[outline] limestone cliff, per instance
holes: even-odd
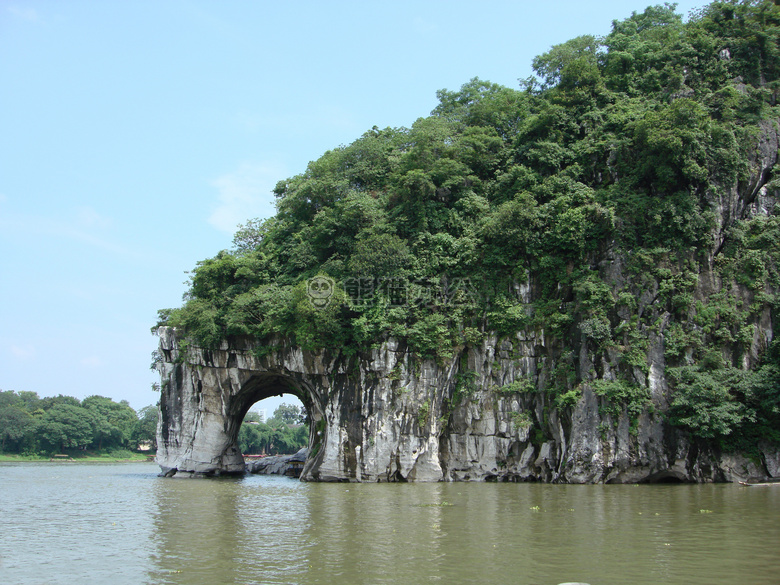
[[[161,348],[167,360],[162,365],[163,382],[157,461],[167,475],[242,473],[246,467],[235,441],[242,416],[256,400],[286,391],[300,397],[310,412],[312,435],[302,479],[329,481],[414,481],[493,480],[565,482],[569,483],[658,481],[669,478],[685,481],[727,481],[778,474],[778,453],[772,449],[765,452],[765,464],[756,464],[741,456],[725,455],[700,446],[664,421],[665,388],[661,348],[653,348],[648,385],[653,388],[654,413],[643,411],[633,429],[627,411],[614,416],[603,414],[604,401],[583,382],[581,397],[572,409],[557,410],[544,392],[506,393],[498,388],[527,375],[536,376],[544,369],[544,346],[534,338],[488,339],[481,347],[466,349],[447,364],[418,359],[392,339],[358,357],[348,358],[336,352],[306,352],[279,339],[274,350],[267,353],[246,340],[231,340],[215,351],[188,347],[184,356],[174,330],[160,330]],[[453,399],[463,368],[477,373],[472,388],[457,405]]]

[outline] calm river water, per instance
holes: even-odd
[[[251,476],[242,479],[178,480],[158,478],[155,464],[0,464],[0,582],[5,585],[272,584],[527,584],[551,585],[577,580],[595,585],[662,583],[696,584],[780,584],[780,487],[742,487],[735,485],[701,485],[583,486],[520,484],[308,484],[281,477]]]

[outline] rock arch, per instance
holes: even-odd
[[[216,349],[200,348],[179,340],[172,328],[161,328],[159,332],[161,361],[158,366],[162,377],[158,437],[157,460],[164,474],[170,476],[201,476],[245,473],[245,463],[238,447],[238,433],[245,414],[254,403],[265,398],[288,393],[300,399],[314,423],[323,419],[324,412],[320,394],[316,390],[319,382],[294,365],[304,363],[294,352],[277,367],[267,367],[259,352],[251,344],[238,342],[226,343]]]
[[[337,350],[308,351],[281,337],[264,346],[251,339],[226,339],[218,349],[197,348],[190,340],[178,338],[175,328],[161,327],[158,331],[161,381],[157,461],[166,476],[186,477],[244,473],[245,465],[237,443],[238,430],[248,408],[256,401],[275,394],[292,393],[302,400],[310,419],[309,457],[300,476],[305,481],[352,481],[443,480],[445,475],[440,464],[442,424],[439,414],[457,368],[456,361],[444,368],[429,362],[414,365],[412,355],[391,340],[360,355],[347,355]],[[424,418],[419,407],[425,404]]]

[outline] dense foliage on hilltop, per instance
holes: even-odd
[[[135,449],[142,443],[154,446],[156,442],[157,406],[147,406],[137,413],[125,400],[118,403],[109,398],[101,396],[90,396],[80,401],[72,396],[61,396],[40,398],[36,392],[0,391],[0,452],[26,454],[30,455],[74,452],[87,450],[102,452]]]
[[[705,438],[726,436],[740,428],[742,436],[770,436],[779,421],[780,348],[775,347],[750,371],[741,367],[754,335],[753,317],[764,307],[778,308],[780,216],[772,214],[738,218],[721,227],[713,203],[735,184],[741,189],[778,188],[776,173],[759,177],[760,184],[748,185],[762,121],[778,119],[780,5],[765,1],[715,2],[684,21],[670,5],[652,7],[614,25],[606,37],[582,36],[552,48],[532,62],[537,77],[522,81],[519,91],[474,78],[457,91],[441,90],[436,110],[407,128],[371,129],[353,143],[327,152],[301,174],[277,183],[278,213],[270,219],[249,221],[236,232],[233,249],[197,264],[182,308],[161,311],[160,323],[181,327],[200,345],[214,345],[230,335],[248,335],[269,340],[281,333],[305,347],[335,347],[353,353],[394,335],[422,356],[446,359],[491,331],[503,336],[531,328],[558,342],[545,390],[558,395],[561,407],[577,398],[576,358],[569,341],[584,335],[591,350],[620,355],[619,380],[598,387],[605,396],[626,402],[640,396],[634,371],[647,369],[647,335],[664,330],[669,378],[676,389],[669,413],[673,422]],[[753,291],[749,305],[733,297],[727,286],[709,299],[693,298],[698,276],[713,257],[718,276]],[[611,282],[598,262],[621,257],[630,282]],[[652,310],[638,309],[645,288],[654,294]],[[533,287],[533,303],[523,295]]]

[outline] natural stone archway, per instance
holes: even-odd
[[[404,370],[404,378],[412,378],[411,363],[402,366],[398,360],[409,362],[411,356],[391,341],[363,356],[346,356],[340,352],[304,350],[282,338],[275,341],[273,346],[260,346],[251,340],[233,339],[214,349],[198,348],[178,338],[174,329],[163,327],[159,329],[161,389],[157,460],[165,475],[186,476],[244,473],[245,465],[237,443],[238,430],[248,408],[262,398],[284,393],[294,394],[304,403],[310,418],[309,456],[301,476],[303,480],[344,481],[442,480],[444,476],[440,464],[439,429],[442,423],[434,414],[440,410],[444,391],[425,399],[409,391],[414,388],[426,393],[435,386],[445,389],[457,369],[423,366],[422,378],[410,380],[405,388],[399,389],[400,379],[391,372]],[[421,417],[419,404],[427,404],[425,422]]]
[[[322,420],[323,408],[311,380],[295,367],[264,368],[259,357],[251,352],[251,348],[240,344],[213,350],[194,348],[178,341],[172,329],[160,328],[162,391],[158,429],[158,461],[165,475],[216,475],[226,473],[245,473],[245,463],[238,447],[238,433],[247,411],[255,402],[269,397],[289,393],[300,399],[309,414],[313,426],[316,421]]]

